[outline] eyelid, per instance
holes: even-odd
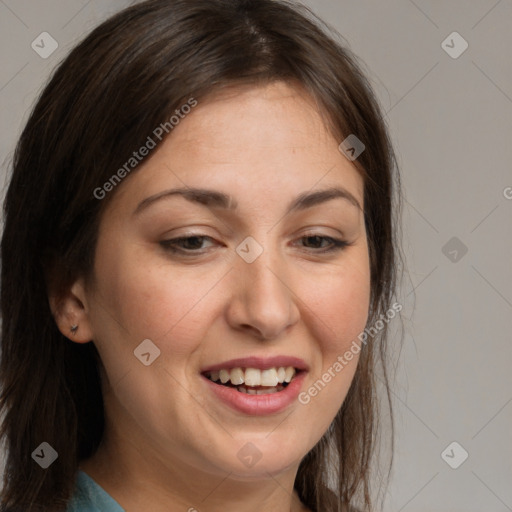
[[[195,254],[199,255],[204,253],[204,249],[202,253],[198,250],[194,250],[178,249],[174,248],[172,244],[176,244],[182,241],[185,241],[191,238],[198,238],[202,239],[215,241],[215,239],[211,236],[199,233],[187,233],[176,237],[162,240],[158,243],[165,248],[174,252],[179,253],[191,255]]]
[[[186,241],[191,238],[214,241],[218,246],[219,244],[213,237],[200,233],[189,232],[182,235],[169,239],[158,242],[166,251],[186,257],[195,257],[204,255],[209,252],[209,248],[196,250],[192,249],[183,249],[175,246],[181,242]],[[349,242],[342,238],[327,235],[317,231],[310,230],[293,239],[295,242],[303,240],[307,238],[318,238],[329,241],[330,246],[322,249],[309,248],[303,248],[303,252],[308,252],[319,255],[330,253],[338,253],[347,247],[353,244],[353,242]]]

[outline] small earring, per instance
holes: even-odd
[[[78,325],[76,324],[77,325],[72,325],[70,329],[70,331],[73,333],[71,334],[75,334],[78,329]]]

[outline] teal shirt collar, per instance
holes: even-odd
[[[77,473],[75,491],[69,504],[66,512],[125,512],[125,510],[98,484],[88,475],[83,471],[79,469]]]

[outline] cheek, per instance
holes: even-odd
[[[183,360],[201,349],[201,342],[208,337],[208,329],[217,321],[239,281],[229,274],[229,265],[204,264],[179,267],[166,261],[143,246],[131,246],[124,250],[121,242],[116,248],[115,243],[109,246],[99,244],[96,270],[98,298],[94,321],[94,328],[105,356],[110,355],[118,360],[121,350],[133,359],[133,351],[144,339],[150,339],[162,352],[163,360],[170,356],[169,365],[184,367]],[[349,248],[337,264],[313,264],[306,268],[297,268],[290,273],[292,294],[290,298],[300,310],[301,320],[321,355],[322,363],[316,367],[317,372],[333,363],[338,355],[343,354],[366,325],[369,302],[369,270],[366,244]]]
[[[365,329],[368,316],[370,293],[370,275],[366,251],[362,250],[353,253],[345,260],[345,264],[335,269],[329,277],[323,276],[315,286],[310,286],[310,290],[303,301],[309,306],[310,324],[315,330],[313,336],[317,340],[320,356],[307,380],[304,391],[299,397],[299,401],[318,422],[316,433],[322,433],[327,429],[341,406],[349,389],[356,371],[360,352],[360,343],[357,336]]]
[[[367,255],[364,249],[351,254],[344,263],[325,276],[314,284],[309,282],[309,291],[304,290],[304,301],[310,310],[310,314],[315,316],[317,320],[312,320],[310,325],[315,325],[318,330],[315,337],[320,341],[324,357],[342,354],[365,328],[368,317],[370,294],[370,276]]]
[[[114,260],[103,259],[103,265],[97,269],[99,317],[95,318],[95,326],[101,329],[100,338],[110,341],[115,338],[123,346],[130,345],[132,350],[144,339],[151,339],[162,351],[162,355],[169,351],[165,348],[172,342],[172,352],[173,358],[185,357],[196,349],[205,335],[212,312],[217,309],[218,295],[218,285],[226,271],[212,267],[187,267],[178,269],[147,253],[144,258],[137,258],[135,251],[127,251],[124,255],[119,253]],[[101,309],[108,309],[107,314]]]

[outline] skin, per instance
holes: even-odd
[[[363,211],[340,197],[285,216],[286,205],[300,194],[334,186],[346,188],[363,207],[364,182],[355,167],[338,149],[339,141],[327,130],[313,101],[298,87],[279,82],[264,86],[232,89],[203,100],[172,132],[162,145],[118,186],[101,220],[93,277],[76,281],[64,298],[51,298],[59,329],[75,343],[95,342],[101,357],[106,419],[105,434],[97,454],[79,465],[128,511],[174,512],[193,509],[212,512],[293,511],[305,510],[292,486],[301,460],[325,433],[343,402],[357,367],[357,355],[306,405],[296,401],[281,413],[252,417],[233,410],[215,398],[198,373],[202,367],[237,357],[283,355],[300,356],[310,367],[302,390],[307,390],[344,353],[366,325],[370,293],[370,267]],[[183,186],[214,189],[230,195],[238,202],[238,212],[208,207],[176,196],[157,201],[134,216],[138,203],[162,191]],[[132,353],[144,338],[152,340],[162,353],[150,366],[144,366]],[[253,263],[246,263],[234,250],[249,235],[265,249]],[[190,235],[211,237],[179,246],[191,255],[174,254],[159,242]],[[236,454],[247,442],[253,443],[263,456],[253,467],[245,467]],[[304,239],[305,234],[337,238],[352,244],[340,250],[321,253],[332,244],[326,239]],[[70,334],[70,324],[79,324],[78,332]]]

